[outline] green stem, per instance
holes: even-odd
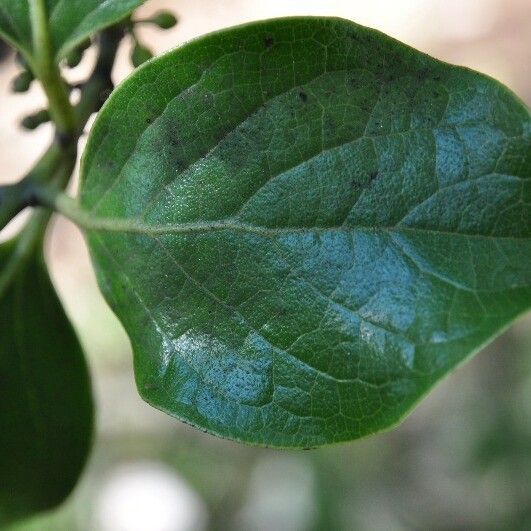
[[[15,184],[0,186],[0,231],[10,222],[22,209],[33,204],[33,187],[35,183],[44,184],[51,179],[60,166],[65,155],[64,152],[57,143],[53,143],[29,173],[21,180]]]
[[[35,186],[47,185],[67,157],[72,165],[75,160],[75,146],[88,120],[93,112],[97,111],[112,88],[111,73],[118,47],[124,32],[119,28],[110,28],[100,34],[100,49],[95,68],[89,79],[82,88],[80,103],[74,109],[78,128],[70,142],[62,143],[54,141],[32,170],[20,181],[13,185],[0,186],[0,230],[2,230],[13,217],[26,207],[34,204],[34,194]]]
[[[33,58],[31,66],[34,74],[40,81],[48,99],[50,114],[56,125],[58,135],[63,138],[68,138],[74,135],[77,129],[76,119],[73,108],[70,102],[67,87],[60,74],[55,58],[50,36],[45,0],[29,0],[31,26],[32,30],[33,50]]]
[[[49,209],[42,208],[38,208],[34,213],[19,235],[16,240],[16,244],[12,253],[0,272],[0,299],[8,288],[20,269],[22,268],[44,237],[47,226],[52,213]],[[66,160],[64,165],[59,168],[51,182],[51,186],[56,189],[62,187],[65,181],[67,182],[74,168],[76,157]]]
[[[0,272],[0,298],[2,297],[19,271],[23,266],[32,254],[36,246],[42,239],[49,219],[51,214],[47,209],[39,208],[34,213],[18,237],[16,244],[12,253]]]
[[[291,234],[308,230],[304,228],[291,227],[281,228],[272,228],[243,222],[236,218],[228,218],[216,220],[190,222],[157,224],[131,218],[107,217],[99,217],[92,212],[81,208],[77,201],[66,195],[59,190],[53,190],[49,186],[35,189],[35,197],[39,204],[53,209],[69,219],[85,231],[116,232],[154,236],[173,234],[186,234],[228,231],[259,235],[265,237],[276,237],[280,234]],[[318,230],[328,231],[333,230],[344,230],[342,226],[333,228],[329,227],[319,228],[313,228],[314,232]]]
[[[113,86],[111,75],[118,47],[124,34],[120,27],[112,27],[102,32],[99,36],[99,52],[95,67],[88,81],[83,85],[80,100],[75,109],[76,116],[80,127],[78,133],[81,135],[87,121],[93,113],[98,111],[112,90]]]
[[[68,138],[60,135],[66,131],[58,127],[58,134],[52,144],[32,170],[18,183],[14,185],[0,187],[0,231],[14,215],[27,206],[35,205],[37,201],[36,191],[46,189],[49,194],[56,194],[66,187],[74,169],[77,157],[77,145],[78,139],[92,113],[97,111],[112,88],[111,73],[119,43],[124,33],[118,28],[111,28],[100,35],[100,50],[95,69],[82,90],[81,100],[75,109],[74,129],[69,129]],[[48,208],[37,208],[15,241],[14,250],[0,272],[0,297],[10,285],[16,275],[43,239],[49,220],[53,212]],[[46,26],[44,3],[38,0],[30,0],[33,27],[42,29],[35,30],[34,42],[42,40],[49,43],[48,38],[40,32]],[[54,64],[54,66],[61,89],[65,88]],[[74,115],[74,111],[68,101],[68,107]],[[46,57],[52,57],[49,51]],[[30,65],[35,69],[35,62]]]
[[[77,201],[66,195],[59,190],[53,190],[49,186],[35,189],[36,200],[42,205],[53,209],[72,221],[82,229],[88,231],[119,232],[148,235],[205,233],[228,230],[247,233],[253,233],[268,236],[276,234],[278,230],[249,224],[233,219],[228,219],[157,225],[138,220],[125,218],[109,218],[99,217],[93,213],[80,207]]]

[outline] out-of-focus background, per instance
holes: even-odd
[[[80,336],[91,367],[98,411],[96,443],[84,475],[74,493],[60,509],[19,529],[85,531],[204,531],[208,530],[271,531],[531,530],[531,316],[524,317],[497,341],[437,387],[398,429],[365,440],[309,452],[283,452],[245,447],[195,431],[144,404],[135,392],[130,345],[121,327],[100,296],[81,235],[71,223],[58,219],[49,233],[47,255],[55,285]],[[510,86],[527,104],[531,104],[531,0],[524,0],[239,0],[149,0],[136,17],[146,16],[163,7],[178,13],[181,23],[167,33],[145,27],[139,34],[158,54],[205,32],[252,20],[289,15],[337,15],[381,30],[438,58],[485,72]],[[25,133],[16,125],[25,112],[42,106],[43,98],[38,86],[22,97],[9,94],[9,83],[18,71],[12,56],[0,62],[0,158],[3,182],[16,180],[28,170],[49,141],[52,127],[44,126],[34,133]],[[124,41],[114,75],[118,82],[131,70],[128,60],[130,42]],[[82,64],[71,72],[71,79],[81,79],[93,60],[90,51]]]

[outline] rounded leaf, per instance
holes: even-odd
[[[151,22],[162,29],[170,29],[174,27],[177,23],[177,19],[173,13],[167,11],[163,11],[158,13],[150,19],[150,23]]]
[[[149,49],[137,42],[135,42],[131,55],[131,61],[134,67],[138,67],[144,63],[148,61],[153,57],[153,53]]]
[[[24,93],[28,91],[32,82],[34,78],[33,74],[30,71],[26,70],[17,75],[14,79],[12,83],[12,88],[13,92],[18,93]]]
[[[159,409],[210,432],[245,442],[284,447],[310,447],[358,438],[395,425],[434,384],[531,306],[531,121],[527,108],[501,84],[483,75],[438,61],[373,30],[339,19],[297,18],[255,23],[206,36],[154,60],[138,70],[116,90],[99,115],[92,130],[82,166],[81,204],[94,221],[87,237],[102,291],[130,335],[134,351],[137,386],[144,399]]]

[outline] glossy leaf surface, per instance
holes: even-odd
[[[35,256],[21,270],[0,301],[0,528],[16,520],[51,508],[63,501],[75,485],[88,455],[92,436],[93,408],[89,378],[81,347],[54,291],[42,260]],[[11,243],[0,246],[0,272],[5,265],[13,249]]]
[[[88,37],[98,31],[121,20],[128,15],[146,0],[45,0],[54,52],[58,60],[66,56],[68,52]],[[0,34],[12,44],[32,56],[32,36],[29,9],[29,0],[0,0]]]
[[[118,88],[99,115],[89,141],[82,169],[81,206],[101,221],[86,232],[102,290],[132,339],[138,390],[148,403],[209,432],[251,443],[290,447],[316,446],[360,437],[394,425],[443,376],[497,334],[531,305],[531,124],[528,109],[501,84],[483,75],[437,61],[382,34],[344,20],[301,18],[256,23],[203,37],[149,63]]]

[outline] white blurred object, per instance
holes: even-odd
[[[316,518],[316,508],[315,478],[312,468],[308,461],[299,457],[285,456],[269,456],[259,460],[252,474],[250,485],[245,503],[237,519],[235,528],[244,531],[302,531],[311,528]]]
[[[207,518],[206,508],[198,496],[180,477],[167,467],[157,462],[136,462],[118,466],[110,471],[106,481],[97,495],[95,515],[96,520],[94,528],[98,531],[199,531],[205,529]]]
[[[437,31],[437,39],[444,40],[471,41],[487,34],[491,31],[496,22],[497,17],[499,16],[500,4],[499,0],[439,0],[435,1],[431,0],[433,5],[429,12],[429,16],[424,23],[429,24],[430,20],[437,19],[445,22],[438,26]]]

